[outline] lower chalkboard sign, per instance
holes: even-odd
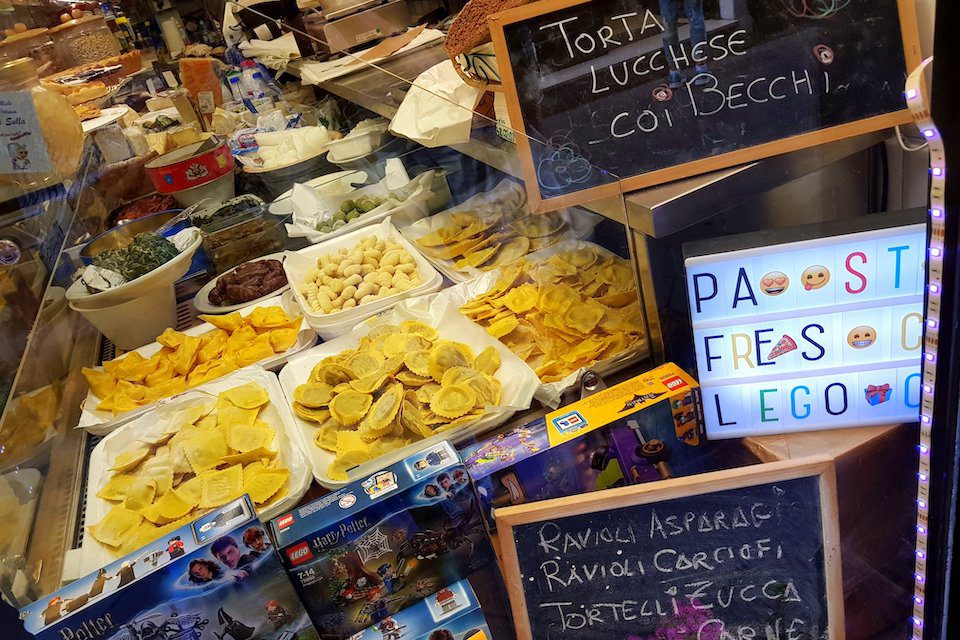
[[[833,460],[827,456],[766,464],[512,507],[495,511],[506,577],[519,639],[650,640],[665,638],[707,640],[746,639],[840,640],[844,637],[838,527]]]

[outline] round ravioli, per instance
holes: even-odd
[[[499,404],[502,385],[499,380],[491,376],[481,373],[470,378],[461,383],[474,391],[477,397],[477,406],[481,407],[488,406],[495,406]]]
[[[496,267],[508,264],[526,255],[530,247],[530,239],[526,237],[518,237],[504,244],[494,260],[485,267]]]
[[[360,423],[359,429],[360,435],[367,439],[376,438],[386,434],[394,427],[393,421],[399,411],[403,396],[403,385],[399,383],[392,383],[372,405],[367,414]]]
[[[356,380],[372,374],[378,373],[383,362],[382,356],[375,352],[362,352],[351,355],[345,362],[345,365]]]
[[[455,264],[459,268],[471,267],[478,268],[492,258],[500,248],[500,244],[473,251]]]
[[[433,380],[430,376],[420,376],[410,371],[405,370],[397,373],[395,378],[406,387],[419,387]]]
[[[425,349],[420,349],[407,353],[404,359],[404,364],[410,371],[419,376],[430,376],[429,359],[430,355],[430,351]]]
[[[332,424],[320,425],[320,427],[315,434],[315,444],[322,449],[333,452],[336,452],[337,436],[338,431],[336,426]]]
[[[477,356],[474,363],[474,367],[478,370],[489,375],[493,375],[501,367],[501,357],[499,351],[492,346],[488,346],[481,351]]]
[[[453,367],[470,367],[474,359],[473,355],[468,346],[459,343],[455,343],[447,341],[439,341],[430,352],[428,363],[429,374],[436,382],[441,382],[444,372]]]
[[[391,375],[384,373],[376,372],[372,374],[351,382],[350,385],[355,391],[366,394],[371,394],[376,392],[385,384]]]
[[[333,387],[325,383],[312,382],[301,385],[296,388],[294,392],[294,400],[300,404],[308,408],[318,409],[327,406],[333,397]]]
[[[434,341],[438,339],[439,335],[436,329],[423,322],[415,320],[402,321],[400,325],[401,330],[406,333],[418,335],[429,341]]]
[[[387,337],[384,343],[383,353],[388,357],[403,356],[415,350],[424,349],[429,347],[429,343],[420,336],[412,333],[396,333]]]
[[[449,386],[442,386],[433,396],[430,401],[430,409],[439,416],[451,419],[457,418],[469,412],[474,406],[477,400],[475,392],[469,386],[457,384]]]
[[[422,386],[416,391],[415,396],[416,399],[419,403],[427,405],[435,394],[442,386],[434,382],[432,382]]]
[[[348,390],[334,397],[329,406],[330,414],[337,420],[343,424],[349,426],[356,424],[365,417],[373,402],[372,395],[353,390]]]
[[[348,382],[355,377],[347,367],[339,363],[334,363],[319,363],[313,370],[311,374],[311,380],[315,382],[324,383],[332,387],[338,384]]]
[[[404,355],[396,355],[385,359],[382,368],[382,372],[390,376],[395,376],[404,366]]]

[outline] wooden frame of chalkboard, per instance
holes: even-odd
[[[843,589],[840,564],[840,541],[834,458],[823,455],[769,463],[632,486],[496,509],[495,514],[504,575],[519,640],[542,640],[547,634],[535,635],[531,624],[521,568],[515,530],[525,525],[545,523],[574,516],[620,511],[628,508],[746,488],[750,488],[801,479],[813,479],[817,481],[822,542],[822,554],[827,620],[823,640],[841,640],[845,639]]]
[[[593,166],[606,174],[605,182],[558,195],[545,195],[540,188],[532,145],[550,146],[545,142],[530,135],[523,117],[515,73],[511,63],[505,32],[509,26],[597,0],[541,0],[491,15],[488,22],[512,128],[519,134],[515,136],[520,157],[521,171],[528,195],[528,205],[535,214],[577,205],[668,182],[826,143],[910,123],[912,118],[904,102],[902,109],[761,143],[634,175],[615,175],[609,172],[609,167]],[[904,77],[922,62],[916,11],[913,0],[888,0],[897,4],[905,62]],[[638,153],[644,148],[638,145]]]

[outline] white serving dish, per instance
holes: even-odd
[[[272,292],[253,300],[239,304],[222,306],[213,304],[209,299],[209,294],[215,286],[218,280],[247,263],[242,263],[211,280],[197,292],[193,300],[194,306],[199,313],[217,315],[230,313],[258,303],[262,301],[282,294],[290,288],[289,283]],[[252,259],[246,262],[254,262],[273,259],[283,262],[286,252],[279,252]]]
[[[83,133],[88,134],[119,120],[127,113],[128,107],[124,105],[105,108],[101,111],[101,115],[86,121],[81,122]]]
[[[270,398],[270,404],[261,412],[261,418],[276,430],[276,436],[270,448],[278,452],[278,460],[291,471],[286,486],[289,492],[286,496],[258,514],[265,521],[293,508],[310,486],[308,461],[296,434],[299,428],[275,375],[257,366],[239,371],[186,392],[117,429],[98,443],[90,455],[86,499],[86,522],[88,526],[101,520],[114,504],[95,495],[112,474],[109,470],[110,461],[120,452],[133,446],[144,436],[163,433],[163,418],[190,404],[210,399],[215,400],[218,393],[253,381],[265,388]],[[115,560],[109,550],[84,531],[82,537],[79,575],[86,575]]]
[[[389,135],[387,131],[390,122],[385,120],[379,121],[374,121],[361,129],[359,125],[341,139],[332,141],[328,144],[328,161],[336,163],[348,159],[353,159],[371,154],[377,149],[382,146]]]
[[[349,194],[357,189],[356,184],[365,184],[369,174],[363,171],[347,170],[336,172],[315,178],[303,183],[307,187],[313,188],[318,194],[332,196]],[[293,205],[290,199],[293,189],[289,189],[279,196],[268,206],[268,213],[279,216],[285,216],[293,214]]]
[[[378,225],[362,228],[325,242],[294,252],[288,252],[284,266],[293,297],[308,324],[327,341],[350,330],[355,324],[388,308],[401,300],[437,291],[443,283],[442,276],[437,272],[416,248],[395,229],[388,217]],[[328,314],[313,312],[299,288],[304,283],[307,270],[314,267],[319,256],[339,251],[342,247],[351,248],[357,245],[361,239],[372,235],[378,238],[399,243],[414,259],[422,283],[408,291],[392,294],[358,306]]]
[[[456,307],[443,301],[432,303],[425,297],[399,303],[396,307],[375,318],[359,324],[348,334],[322,344],[291,360],[279,373],[280,384],[289,402],[293,402],[293,394],[296,388],[307,381],[314,366],[324,358],[358,346],[360,339],[379,323],[396,324],[405,320],[420,320],[436,328],[441,338],[466,344],[476,353],[489,346],[495,348],[501,356],[501,367],[494,376],[502,383],[501,404],[498,410],[487,414],[473,423],[460,428],[440,433],[384,455],[356,467],[348,473],[351,481],[398,461],[427,446],[444,440],[459,443],[505,423],[516,411],[528,409],[539,383],[534,372],[504,345],[459,313]],[[335,455],[315,445],[314,438],[319,426],[293,415],[299,427],[297,433],[318,482],[327,488],[336,489],[349,483],[332,480],[326,473]]]
[[[190,244],[174,258],[144,275],[121,285],[96,294],[90,294],[79,278],[67,289],[66,299],[78,309],[95,309],[131,301],[145,294],[149,291],[165,286],[171,286],[188,272],[193,256],[202,243],[202,233],[197,229],[194,237]]]
[[[417,221],[412,224],[400,227],[400,232],[409,240],[416,245],[416,240],[425,235],[452,222],[452,214],[459,212],[494,215],[505,209],[525,209],[526,197],[520,184],[511,180],[505,179],[489,192],[479,193],[455,207]],[[564,210],[560,212],[568,226],[567,238],[583,238],[589,235],[595,226],[601,221],[602,217],[584,210],[571,211]],[[455,283],[468,281],[488,272],[470,267],[463,269],[457,267],[454,260],[441,260],[424,253],[424,257],[445,276]]]
[[[112,412],[96,410],[101,399],[89,391],[82,404],[82,411],[77,428],[83,428],[95,435],[104,435],[148,412],[159,404],[173,401],[183,394],[161,399],[115,416]],[[284,353],[276,354],[253,365],[269,370],[277,369],[287,362],[291,357],[308,349],[316,343],[316,334],[309,327],[306,322],[302,322],[296,343]],[[283,302],[282,296],[276,296],[250,305],[239,311],[244,317],[258,307],[282,306],[288,314],[298,315],[295,308]],[[159,343],[154,342],[135,350],[145,358],[149,358],[163,348]],[[216,327],[208,323],[203,323],[183,331],[187,335],[198,336]]]
[[[14,521],[13,535],[5,539],[0,539],[0,558],[12,558],[25,552],[30,533],[33,529],[32,524],[38,503],[43,476],[39,470],[31,468],[22,468],[0,475],[0,483],[8,486],[17,498],[19,505],[18,513]]]
[[[178,110],[175,106],[171,106],[156,111],[152,111],[140,117],[133,121],[133,125],[142,127],[143,124],[149,123],[153,123],[159,116],[163,115],[175,120],[180,121],[180,115]]]
[[[566,390],[575,385],[584,371],[588,368],[603,376],[616,372],[636,361],[646,349],[646,338],[633,347],[613,357],[576,370],[558,381],[549,383],[539,382],[535,396],[541,403],[554,408],[558,407]],[[494,270],[472,280],[454,285],[428,297],[431,302],[449,304],[458,309],[470,300],[489,291],[501,274],[500,270]],[[565,241],[534,253],[528,254],[527,261],[538,262],[558,253],[570,250],[589,247],[606,256],[615,257],[613,253],[602,247],[593,243],[574,239]]]

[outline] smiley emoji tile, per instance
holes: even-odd
[[[771,271],[763,276],[761,280],[760,287],[761,291],[767,295],[772,296],[778,296],[785,292],[789,287],[789,278],[785,273],[778,271]]]
[[[862,325],[856,327],[849,332],[847,337],[847,341],[850,346],[855,349],[864,349],[870,347],[877,340],[877,332],[872,326]]]
[[[804,289],[808,291],[823,288],[830,280],[830,273],[826,266],[820,265],[814,265],[805,269],[801,275],[801,283]]]

